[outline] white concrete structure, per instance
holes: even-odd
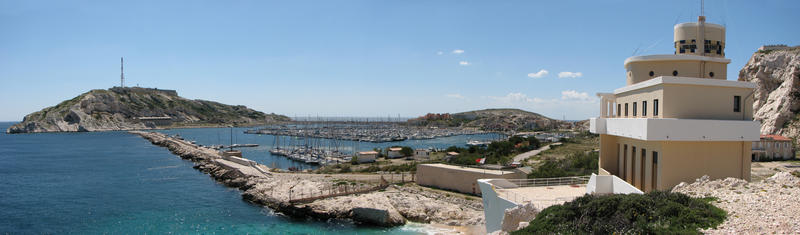
[[[552,205],[559,205],[572,200],[585,194],[627,194],[632,193],[643,194],[640,190],[616,176],[610,175],[599,176],[593,173],[591,176],[532,179],[479,179],[478,184],[482,194],[487,233],[491,233],[501,229],[506,210],[520,205],[531,204],[540,211]]]

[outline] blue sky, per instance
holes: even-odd
[[[594,94],[625,86],[623,60],[633,55],[672,54],[672,30],[675,23],[696,21],[700,1],[282,1],[0,1],[0,120],[20,120],[27,114],[68,99],[91,89],[105,89],[119,84],[119,56],[125,56],[127,84],[178,90],[182,97],[245,105],[260,111],[297,116],[417,116],[430,112],[455,112],[486,108],[520,108],[556,118],[583,119],[597,115],[599,108]],[[756,49],[764,44],[800,45],[800,32],[797,28],[800,1],[706,1],[706,14],[709,22],[727,25],[727,57],[732,59],[727,78],[732,81]]]

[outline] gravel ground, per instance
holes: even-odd
[[[714,234],[800,234],[800,220],[796,219],[800,212],[800,179],[787,172],[780,172],[759,182],[749,183],[741,179],[729,178],[718,180],[709,180],[707,175],[690,184],[682,183],[674,187],[672,191],[684,193],[691,196],[700,197],[714,197],[719,198],[713,204],[728,212],[728,219],[715,229],[704,230],[703,233]]]

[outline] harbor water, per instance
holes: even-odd
[[[159,132],[170,135],[178,135],[187,140],[194,141],[198,144],[207,146],[216,145],[247,144],[258,144],[258,147],[236,148],[241,151],[244,157],[258,162],[269,167],[285,169],[292,167],[299,169],[315,169],[319,166],[291,160],[285,157],[271,154],[269,150],[274,147],[276,137],[272,135],[256,134],[247,134],[243,132],[252,128],[204,128],[159,130]],[[427,148],[444,149],[451,146],[465,147],[468,140],[488,140],[500,138],[498,134],[477,134],[473,135],[461,135],[422,140],[408,140],[378,143],[368,142],[357,142],[345,140],[336,141],[340,147],[340,150],[347,152],[371,150],[375,148],[383,149],[392,146],[407,146],[413,148]],[[309,143],[315,143],[324,148],[331,146],[334,140],[318,138],[308,138]],[[282,136],[282,147],[286,147],[288,139],[294,139],[293,143],[297,145],[303,145],[307,142],[301,137]]]
[[[153,145],[140,137],[124,132],[96,132],[86,133],[0,134],[0,234],[128,234],[132,233],[223,234],[416,234],[432,232],[430,226],[414,224],[393,228],[381,228],[357,226],[347,221],[328,221],[298,220],[275,214],[270,210],[243,201],[238,190],[223,186],[199,171],[192,168],[193,164],[170,153],[167,149]],[[271,138],[262,136],[241,134],[237,142],[265,144],[257,148],[243,149],[245,156],[266,163],[275,162],[289,167],[289,160],[267,154]],[[228,129],[202,129],[164,130],[169,133],[179,133],[188,139],[192,138],[201,143],[215,144],[217,133]],[[0,123],[0,129],[6,130],[12,123]]]

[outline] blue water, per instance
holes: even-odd
[[[0,134],[0,234],[119,234],[142,233],[159,234],[168,233],[191,234],[417,234],[420,230],[420,224],[388,229],[356,226],[345,221],[320,222],[312,220],[297,220],[274,214],[270,209],[247,203],[241,199],[240,192],[217,183],[208,176],[192,168],[192,163],[171,154],[167,149],[153,145],[140,137],[123,132],[90,133]],[[189,133],[215,132],[213,130],[194,129],[177,131]],[[0,123],[0,130],[4,130],[13,123]]]
[[[244,131],[252,128],[196,128],[194,129],[180,129],[160,130],[158,131],[170,135],[179,135],[185,139],[196,141],[197,144],[208,145],[230,145],[231,142],[242,144],[259,144],[259,147],[245,148],[241,148],[244,157],[253,160],[270,167],[276,168],[287,169],[290,167],[295,167],[301,169],[313,169],[319,167],[300,162],[294,161],[282,156],[273,155],[269,153],[269,149],[273,148],[275,137],[271,135],[245,134]],[[467,141],[472,140],[479,140],[498,139],[498,134],[480,134],[476,135],[464,135],[447,137],[425,140],[409,140],[394,142],[375,143],[367,142],[339,141],[342,149],[352,152],[354,148],[358,151],[371,150],[374,148],[386,148],[392,146],[408,146],[414,148],[430,148],[443,149],[452,146],[466,146]],[[329,139],[321,139],[322,146],[328,146]]]

